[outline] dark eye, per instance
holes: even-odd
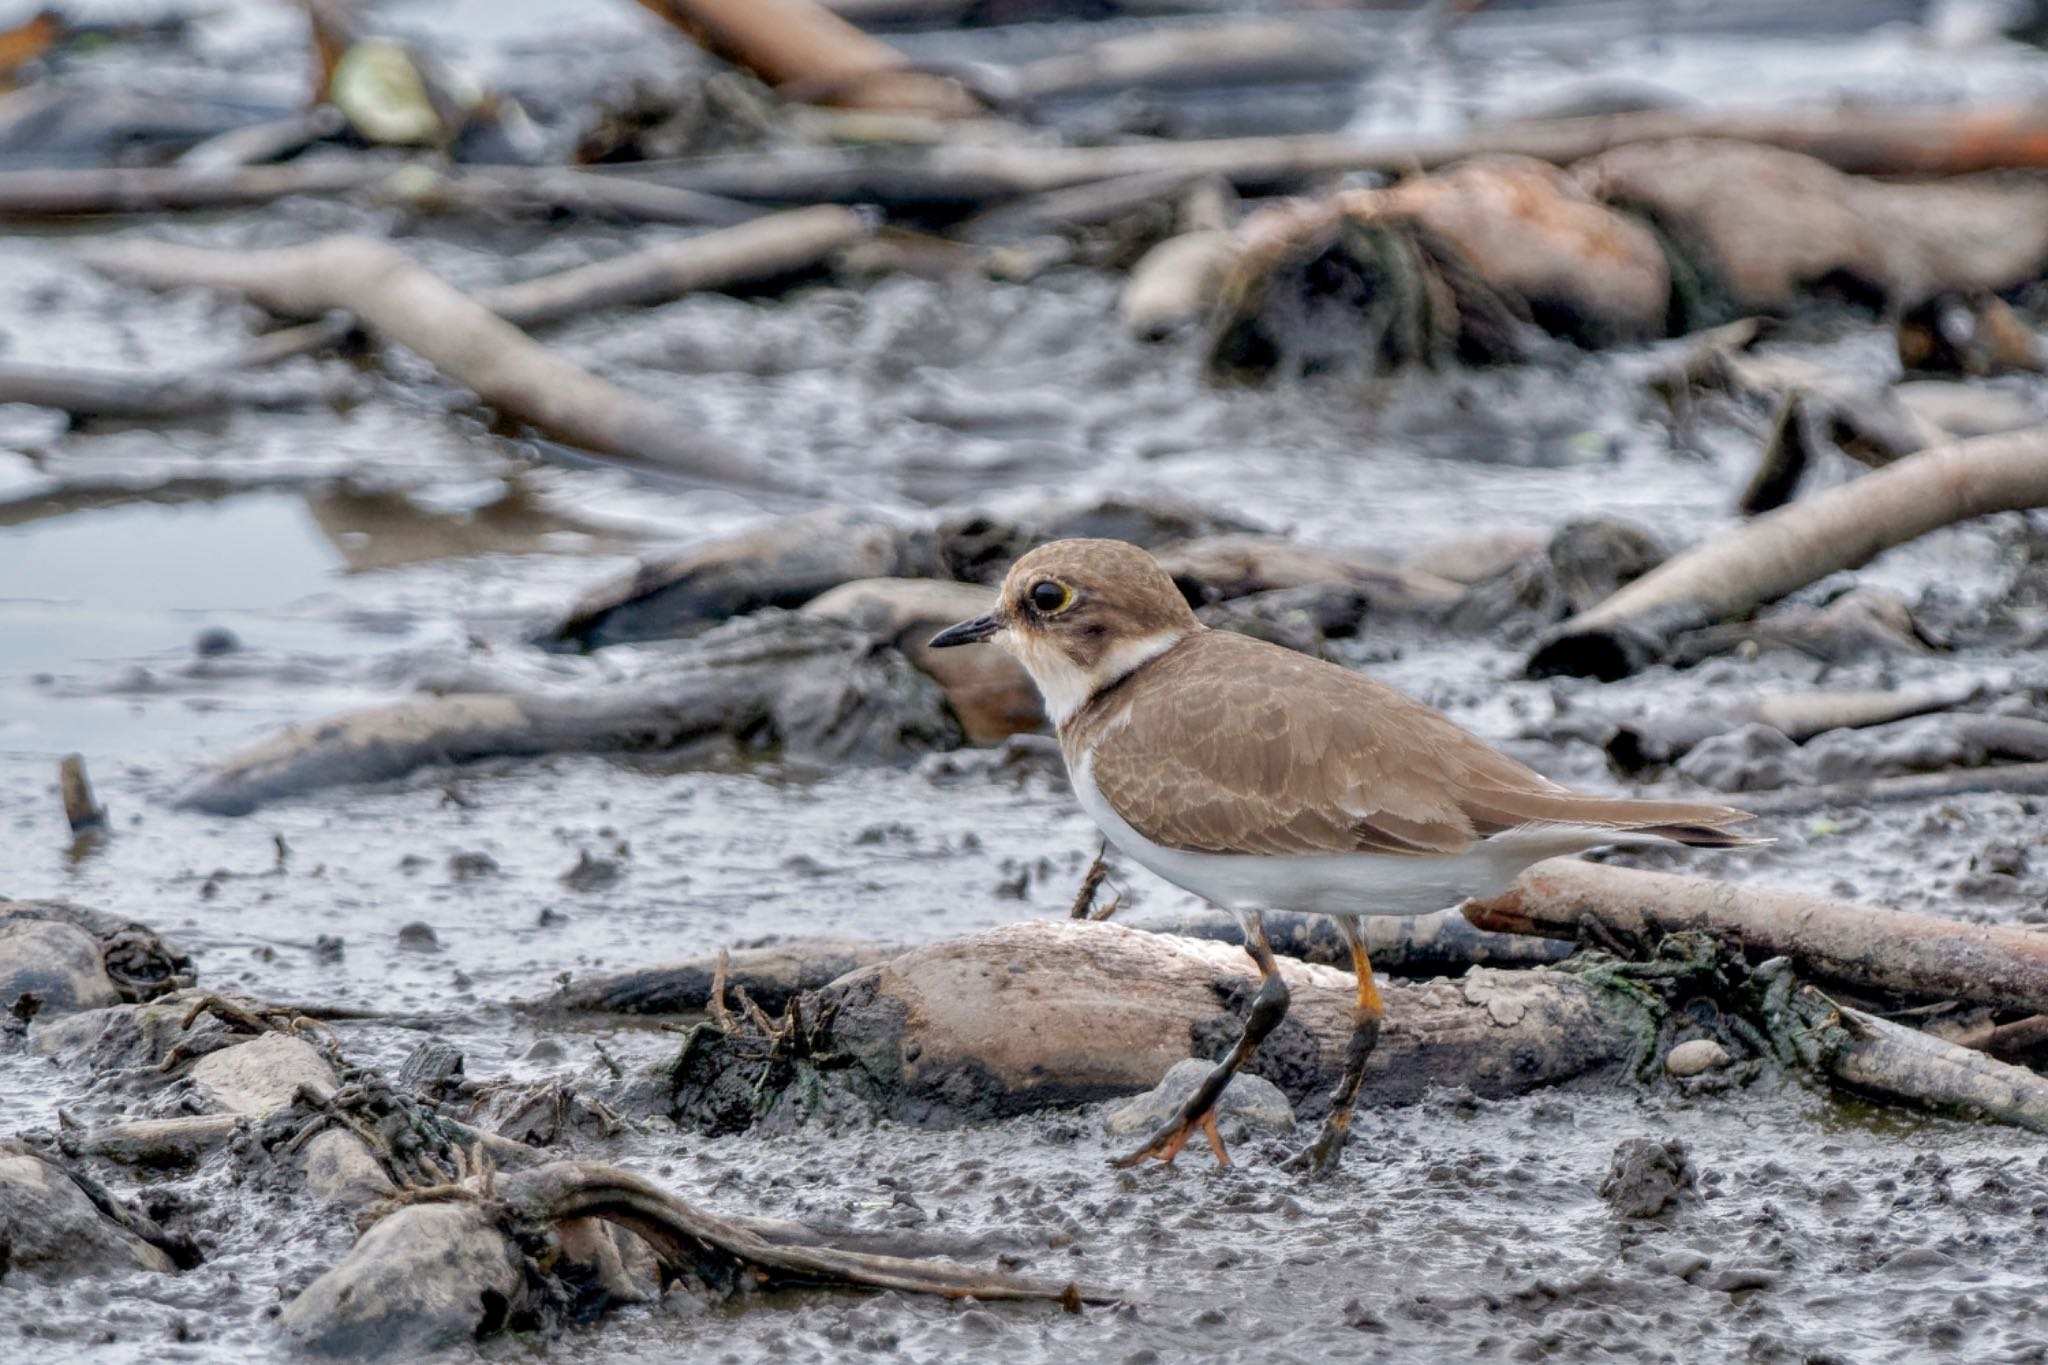
[[[1041,612],[1049,614],[1058,611],[1070,601],[1072,595],[1063,585],[1046,579],[1031,587],[1029,595],[1032,605]]]

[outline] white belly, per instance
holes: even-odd
[[[1505,834],[1476,842],[1466,853],[1448,856],[1370,854],[1238,855],[1195,852],[1159,846],[1138,832],[1111,807],[1094,783],[1086,759],[1069,774],[1082,807],[1117,848],[1155,874],[1223,909],[1290,911],[1344,916],[1425,914],[1453,906],[1470,897],[1488,897],[1504,893],[1523,869],[1543,859],[1616,841],[1614,832],[1562,826]]]

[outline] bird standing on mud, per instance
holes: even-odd
[[[1325,1126],[1297,1163],[1317,1176],[1335,1169],[1348,1135],[1357,1088],[1379,1031],[1382,1007],[1358,921],[1364,915],[1413,915],[1502,892],[1533,862],[1619,842],[1665,840],[1705,848],[1753,843],[1723,827],[1750,817],[1729,806],[1607,798],[1566,789],[1501,753],[1431,709],[1361,674],[1250,638],[1203,627],[1162,567],[1146,552],[1124,542],[1074,539],[1044,545],[1019,559],[1005,579],[994,611],[940,632],[932,646],[993,642],[1020,660],[1043,695],[1078,799],[1113,844],[1146,868],[1237,916],[1262,977],[1240,1038],[1173,1118],[1117,1164],[1172,1160],[1197,1128],[1227,1164],[1212,1109],[1225,1087],[1286,1013],[1289,998],[1262,925],[1263,910],[1318,913],[1332,917],[1349,945],[1357,980],[1353,1035]]]

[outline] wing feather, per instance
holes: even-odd
[[[1400,856],[1456,855],[1490,835],[1551,823],[1637,829],[1675,838],[1680,827],[1742,841],[1710,827],[1748,817],[1727,807],[1598,797],[1565,789],[1486,744],[1427,707],[1366,676],[1234,634],[1205,630],[1144,667],[1137,678],[1081,712],[1066,740],[1088,754],[1091,778],[1106,801],[1143,836],[1163,846],[1196,852],[1265,854],[1374,853]]]

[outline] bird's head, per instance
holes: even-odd
[[[1095,693],[1202,628],[1171,578],[1147,552],[1122,541],[1070,538],[1042,546],[1019,558],[1004,580],[993,611],[951,627],[931,639],[935,648],[989,641],[1016,657],[1033,677],[1056,724],[1062,723]]]

